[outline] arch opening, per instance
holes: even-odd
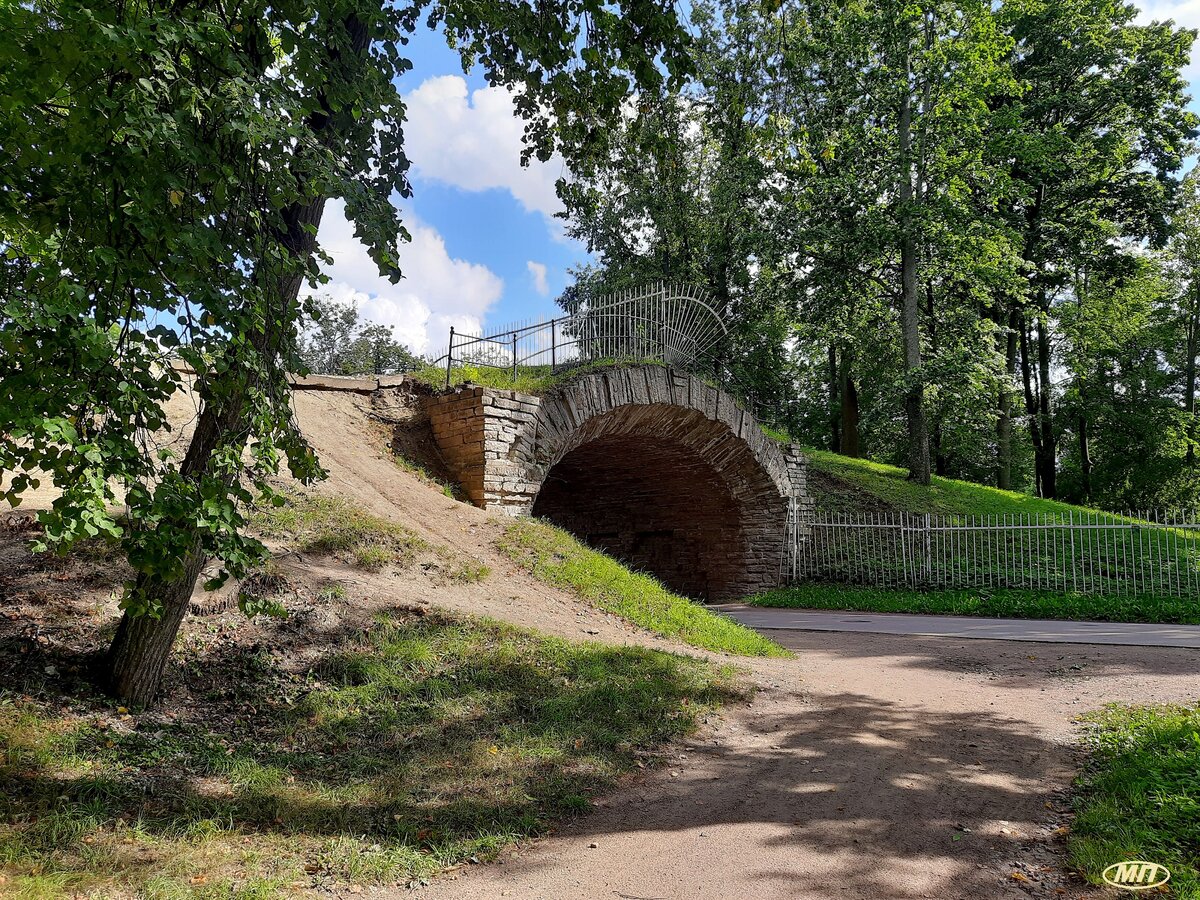
[[[697,599],[722,599],[737,593],[746,576],[747,544],[744,508],[720,472],[695,449],[679,442],[641,434],[616,434],[596,438],[570,450],[549,469],[533,505],[533,515],[548,519],[585,542],[636,569],[653,574],[672,590]]]

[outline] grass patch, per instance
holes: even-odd
[[[647,575],[633,572],[604,554],[586,547],[565,531],[539,521],[523,520],[510,524],[498,542],[498,549],[523,566],[537,578],[557,586],[569,588],[598,607],[621,616],[660,635],[679,639],[696,647],[746,656],[789,656],[788,652],[765,637],[668,590],[657,580]]]
[[[466,364],[456,365],[451,372],[451,387],[471,384],[503,390],[511,390],[535,395],[544,393],[557,386],[589,373],[625,366],[666,366],[661,361],[634,359],[626,360],[611,358],[554,370],[548,365],[518,366],[515,377],[512,367],[503,368]],[[409,374],[414,379],[437,389],[444,389],[446,385],[446,370],[444,366],[427,365]]]
[[[412,460],[400,453],[394,453],[393,458],[397,466],[403,471],[419,480],[425,484],[439,489],[443,495],[452,500],[464,500],[464,495],[460,484],[443,479],[430,472],[428,468]]]
[[[1089,717],[1091,760],[1076,785],[1076,814],[1068,846],[1069,860],[1090,882],[1101,883],[1101,874],[1108,865],[1125,860],[1144,860],[1164,864],[1171,870],[1170,894],[1180,900],[1200,900],[1200,708],[1158,707],[1132,708],[1110,707]]]
[[[514,840],[545,832],[554,821],[589,808],[592,797],[635,769],[643,754],[692,731],[717,705],[746,696],[730,668],[647,649],[561,641],[497,623],[440,616],[390,616],[344,642],[304,677],[282,671],[270,659],[235,678],[223,678],[230,660],[207,660],[215,695],[237,698],[186,720],[130,715],[97,697],[64,710],[56,697],[43,702],[0,691],[0,870],[4,894],[54,896],[90,891],[103,896],[256,897],[355,883],[405,883],[466,860],[489,857]]]
[[[366,512],[343,498],[298,494],[289,494],[286,505],[257,510],[251,517],[251,526],[265,537],[284,539],[303,552],[334,556],[368,571],[378,571],[389,565],[410,565],[418,552],[428,549],[428,545],[410,530],[398,524]]]
[[[487,579],[491,573],[490,567],[473,559],[460,563],[451,569],[448,574],[450,580],[463,584],[479,583]]]
[[[908,481],[906,469],[865,459],[856,459],[821,450],[805,449],[805,454],[814,470],[859,489],[878,502],[872,504],[853,494],[838,493],[815,491],[818,508],[824,511],[841,512],[876,511],[881,505],[894,510],[920,514],[963,515],[1003,515],[1028,514],[1078,516],[1086,510],[1078,506],[959,480],[933,476],[928,487]]]
[[[1193,598],[1149,596],[1105,596],[1020,589],[987,588],[922,590],[851,585],[806,583],[774,590],[749,598],[746,602],[757,606],[922,614],[938,614],[970,616],[1145,623],[1200,624],[1200,609]]]

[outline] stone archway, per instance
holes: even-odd
[[[777,585],[784,554],[789,500],[806,503],[804,458],[796,448],[778,445],[730,396],[695,377],[658,366],[636,366],[586,374],[540,397],[473,387],[430,399],[431,424],[444,456],[476,504],[516,515],[543,515],[595,546],[655,575],[679,592],[707,599],[730,599]]]

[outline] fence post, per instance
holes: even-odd
[[[551,370],[552,374],[556,366],[556,319],[552,319],[550,324],[551,326]]]
[[[931,537],[931,516],[927,513],[924,517],[923,542],[924,568],[924,576],[926,585],[932,582]]]
[[[447,357],[446,382],[446,389],[449,389],[451,381],[451,372],[453,360],[453,354],[455,334],[455,329],[451,325],[449,333],[449,341]]]
[[[512,336],[513,369],[513,380],[514,386],[517,378],[518,361],[517,340],[517,333],[514,329]]]

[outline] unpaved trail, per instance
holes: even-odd
[[[1194,701],[1200,693],[1200,651],[1041,644],[839,633],[771,632],[799,655],[796,660],[756,663],[753,672],[767,686],[751,706],[729,711],[721,727],[676,755],[669,767],[646,777],[549,838],[505,855],[500,863],[469,867],[438,880],[419,894],[424,898],[863,898],[937,898],[1078,897],[1096,892],[1062,877],[1061,837],[1053,831],[1067,821],[1064,793],[1078,768],[1076,715],[1114,701]]]

